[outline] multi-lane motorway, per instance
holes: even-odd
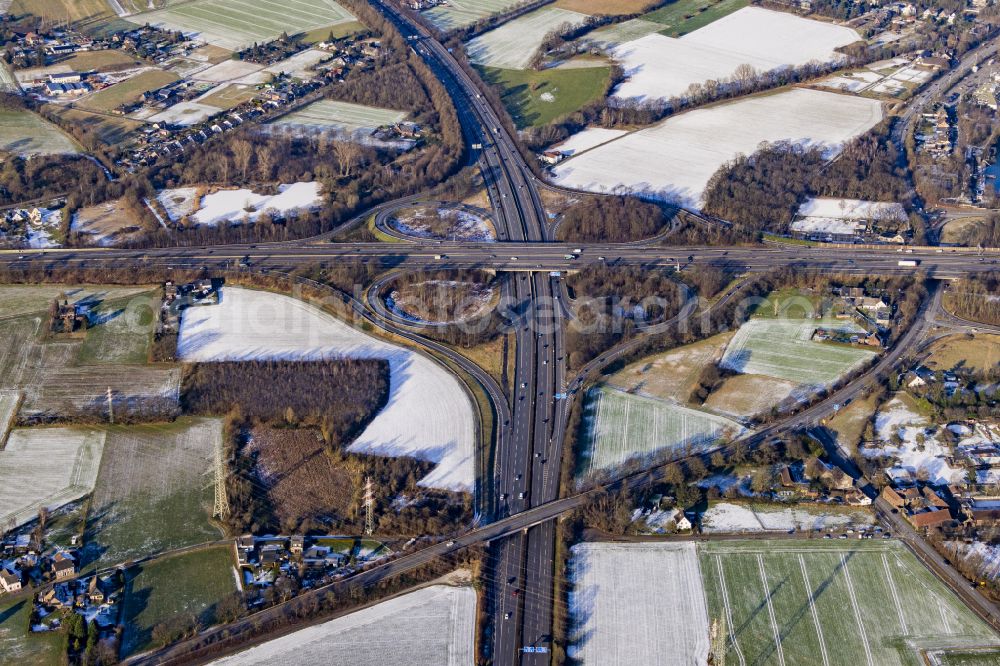
[[[494,466],[490,504],[483,511],[492,524],[457,540],[459,545],[491,539],[488,603],[494,617],[488,647],[494,665],[548,664],[552,630],[555,517],[581,499],[558,501],[562,443],[565,435],[567,378],[559,279],[549,272],[577,269],[592,262],[684,267],[709,263],[740,270],[763,271],[789,265],[829,272],[870,274],[921,271],[933,277],[948,278],[999,268],[1000,253],[973,254],[929,248],[906,254],[885,249],[843,248],[835,252],[800,246],[710,248],[604,244],[585,245],[578,258],[566,259],[573,247],[551,241],[551,233],[533,176],[497,114],[453,56],[420,25],[395,6],[380,2],[375,5],[390,19],[445,86],[454,101],[466,140],[484,177],[497,224],[497,243],[328,243],[324,238],[298,242],[204,248],[168,248],[142,251],[110,249],[0,252],[0,266],[56,265],[85,267],[133,265],[166,268],[237,268],[289,271],[306,265],[350,259],[385,262],[400,270],[479,267],[516,273],[505,285],[505,297],[516,305],[516,354],[513,389],[508,399],[496,384],[486,387],[499,415]],[[405,563],[391,564],[370,573],[373,581],[414,563],[411,557]],[[440,545],[421,552],[421,557],[437,557],[450,546]],[[822,406],[795,417],[803,423],[814,421]],[[877,368],[896,361],[888,355]],[[901,260],[917,262],[917,266],[899,264]]]

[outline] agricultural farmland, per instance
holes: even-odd
[[[185,418],[169,424],[118,426],[109,428],[104,448],[105,454],[98,473],[88,516],[84,562],[85,566],[98,568],[164,551],[219,539],[221,532],[210,524],[214,495],[214,469],[217,451],[222,447],[222,423],[215,419]]]
[[[57,665],[61,663],[63,636],[56,632],[32,633],[27,630],[33,605],[30,597],[5,598],[0,601],[0,653],[5,664]]]
[[[643,15],[641,20],[654,22],[661,25],[660,33],[669,37],[682,37],[747,6],[748,0],[677,0]]]
[[[843,143],[868,130],[882,119],[881,104],[874,100],[803,89],[794,89],[776,94],[749,98],[736,102],[679,114],[653,126],[608,142],[554,167],[555,181],[562,186],[604,193],[622,187],[647,197],[696,207],[710,179],[717,170],[738,154],[753,154],[761,142],[788,141],[827,148],[831,157],[838,152]]]
[[[340,666],[364,666],[377,663],[386,666],[410,666],[414,664],[433,664],[437,666],[462,666],[475,663],[475,644],[476,592],[469,586],[434,585],[380,603],[337,619],[301,630],[234,655],[211,662],[215,666],[251,666],[280,663],[334,663]]]
[[[184,615],[191,615],[205,627],[215,622],[215,607],[223,599],[236,592],[232,548],[223,546],[172,557],[141,565],[129,571],[122,603],[125,629],[122,639],[122,656],[151,647],[152,630],[159,623]]]
[[[104,433],[92,429],[60,428],[15,429],[10,432],[6,445],[0,452],[0,524],[7,525],[10,521],[19,526],[33,519],[41,507],[56,508],[90,493],[93,489],[105,442]]]
[[[148,360],[150,346],[160,306],[159,292],[151,291],[141,294],[136,294],[120,300],[105,300],[88,313],[90,321],[78,358],[81,364],[145,364]]]
[[[172,4],[163,10],[140,14],[130,20],[140,24],[149,23],[156,26],[195,35],[210,44],[232,50],[238,50],[255,43],[269,42],[285,32],[291,35],[356,20],[347,10],[332,0],[195,0],[191,2]]]
[[[727,636],[725,664],[821,664],[825,666],[900,666],[919,663],[918,648],[998,645],[998,637],[897,541],[789,540],[638,544],[585,543],[573,548],[574,593],[570,600],[575,644],[572,649],[585,666],[657,663],[656,656],[677,648],[682,658],[676,663],[706,663],[710,626]]]
[[[149,69],[113,85],[95,92],[84,98],[78,103],[79,107],[99,112],[108,112],[141,99],[143,94],[180,80],[179,76],[172,72],[154,69]]]
[[[322,100],[313,103],[300,110],[281,117],[269,126],[277,129],[291,128],[301,131],[319,132],[328,131],[350,135],[367,135],[379,127],[404,121],[406,112],[366,106],[358,104],[328,100]]]
[[[613,58],[621,63],[629,78],[615,91],[616,98],[644,100],[682,96],[691,84],[730,78],[741,65],[748,64],[760,73],[781,67],[802,65],[812,61],[827,62],[843,57],[833,50],[861,39],[857,32],[849,28],[756,7],[745,7],[679,38],[668,37],[663,34],[653,34],[621,45],[612,51]],[[657,12],[653,12],[642,19],[656,21]],[[672,11],[672,4],[660,11]]]
[[[668,449],[684,449],[704,446],[742,432],[742,427],[737,423],[725,418],[665,401],[604,387],[590,391],[584,413],[584,418],[587,425],[585,450],[581,457],[582,472],[616,468],[634,457],[653,454]]]
[[[510,9],[519,4],[520,0],[450,0],[447,4],[439,5],[423,12],[424,17],[440,30],[447,31],[469,25],[485,17]]]
[[[572,547],[570,608],[571,622],[569,656],[584,666],[623,666],[663,663],[663,655],[671,655],[671,664],[705,664],[709,653],[709,618],[705,595],[702,586],[698,552],[694,543],[624,544],[602,543],[582,543]]]
[[[730,636],[726,663],[821,663],[829,666],[863,664],[890,666],[917,663],[917,647],[991,645],[998,644],[998,637],[897,541],[770,541],[705,543],[700,546],[701,570],[711,618],[720,622]]]
[[[268,210],[280,216],[318,206],[322,200],[319,181],[280,184],[276,195],[259,194],[249,189],[219,189],[203,195],[202,190],[207,189],[190,187],[164,190],[158,194],[157,199],[164,207],[171,221],[177,221],[190,215],[190,223],[212,226],[225,222],[231,223],[255,220]]]
[[[728,345],[720,364],[724,368],[744,374],[758,374],[812,386],[829,386],[839,378],[875,357],[875,352],[849,345],[817,342],[810,339],[817,327],[858,330],[841,320],[753,319],[742,325]]]
[[[543,7],[504,24],[469,41],[466,45],[466,52],[471,62],[481,65],[509,69],[523,69],[527,68],[543,40],[550,32],[565,25],[580,25],[587,19],[587,15],[572,11],[550,7]]]
[[[0,110],[0,151],[13,153],[24,156],[62,154],[73,154],[79,151],[76,143],[53,124],[45,120],[38,115],[29,111],[18,111]]]
[[[553,68],[540,71],[505,69],[482,67],[480,72],[485,82],[501,87],[501,99],[518,127],[542,126],[561,116],[575,111],[604,95],[610,76],[610,68],[605,66],[563,69]]]
[[[236,288],[225,287],[220,305],[187,309],[183,317],[178,348],[180,357],[188,361],[275,359],[298,360],[345,357],[387,359],[390,366],[390,392],[387,404],[348,449],[352,452],[388,456],[405,455],[436,463],[435,469],[420,481],[420,485],[459,491],[471,490],[474,482],[474,417],[469,397],[457,379],[434,361],[420,353],[382,341],[348,325],[309,304],[287,296]]]

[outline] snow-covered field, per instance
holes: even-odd
[[[550,147],[549,150],[558,151],[568,157],[596,147],[626,134],[626,130],[619,130],[594,127],[589,127]]]
[[[637,456],[649,455],[668,449],[706,446],[722,438],[742,433],[743,429],[739,424],[726,418],[689,408],[675,403],[604,387],[594,390],[589,394],[584,415],[588,442],[586,455],[588,471],[614,468]]]
[[[564,25],[576,26],[582,24],[588,16],[580,13],[553,7],[543,7],[506,23],[473,39],[466,44],[466,52],[471,62],[482,65],[510,69],[523,69],[527,68],[546,35]]]
[[[847,512],[836,510],[825,511],[820,507],[791,506],[787,507],[757,506],[741,503],[718,502],[712,505],[701,517],[702,527],[705,532],[750,532],[761,531],[818,530],[873,524],[874,520],[871,513],[861,510]]]
[[[218,108],[210,105],[193,102],[180,102],[162,112],[150,117],[147,122],[154,123],[163,123],[185,127],[196,125],[223,111]]]
[[[11,521],[17,526],[34,519],[42,506],[53,509],[84,496],[93,490],[100,464],[106,433],[94,430],[61,428],[46,428],[16,429],[10,432],[6,446],[0,452],[0,524],[7,525]]]
[[[860,220],[881,219],[900,216],[905,218],[906,214],[901,204],[893,202],[877,202],[854,199],[820,197],[809,199],[801,205],[797,212],[798,216],[807,217],[832,218],[850,220]]]
[[[270,211],[282,215],[315,207],[321,203],[320,183],[314,181],[279,185],[277,195],[261,195],[247,189],[220,190],[202,197],[196,213],[197,193],[196,188],[182,188],[163,190],[156,197],[166,210],[171,221],[176,221],[191,213],[194,223],[212,226],[225,222],[238,223],[248,220],[256,220],[263,212]]]
[[[787,141],[826,148],[832,157],[846,141],[868,130],[882,119],[881,103],[875,100],[806,89],[793,89],[779,94],[748,98],[737,102],[680,114],[652,127],[637,131],[554,166],[555,182],[562,186],[598,192],[608,192],[623,187],[647,197],[697,206],[712,175],[728,161],[740,154],[753,154],[762,142]]]
[[[475,476],[475,419],[469,398],[459,382],[451,373],[423,354],[376,339],[302,301],[287,296],[226,286],[219,305],[187,309],[183,317],[178,346],[179,357],[186,361],[239,360],[259,359],[378,358],[388,360],[390,367],[390,393],[387,404],[349,448],[354,452],[390,456],[410,456],[438,463],[433,471],[419,482],[423,486],[465,491],[472,490]]]
[[[261,70],[263,66],[255,63],[239,60],[227,60],[201,71],[191,77],[194,80],[215,83],[220,83],[234,81],[252,75]]]
[[[252,666],[268,664],[335,664],[339,666],[367,666],[375,663],[384,666],[412,666],[424,664],[438,666],[466,666],[476,662],[475,644],[476,592],[470,587],[436,585],[403,595],[325,623],[304,629],[260,645],[243,652],[211,662],[215,666]]]
[[[570,613],[572,621],[570,655],[585,666],[636,666],[642,664],[667,664],[690,665],[706,663],[709,649],[709,620],[697,548],[694,543],[582,543],[572,547],[571,572],[574,588],[570,596]]]
[[[740,65],[748,64],[760,73],[784,66],[797,66],[813,61],[830,61],[841,57],[834,49],[862,39],[853,29],[757,7],[746,7],[679,38],[653,34],[620,45],[612,51],[612,56],[620,62],[628,78],[614,91],[617,98],[650,99],[682,96],[692,83],[730,79]]]
[[[449,0],[421,13],[424,17],[440,30],[447,31],[474,23],[480,19],[509,9],[521,3],[517,0]]]
[[[727,347],[720,364],[724,368],[745,374],[759,374],[813,386],[828,386],[842,376],[875,356],[874,352],[858,347],[817,342],[810,339],[816,328],[821,327],[842,330],[858,330],[848,321],[831,319],[752,319],[742,325]]]
[[[898,467],[915,475],[925,475],[931,484],[944,484],[960,482],[966,477],[964,468],[950,466],[947,461],[951,454],[950,448],[938,440],[937,431],[928,419],[914,411],[909,402],[897,396],[882,406],[876,415],[875,424],[876,435],[881,445],[877,447],[863,447],[859,450],[867,457],[893,456],[899,460]],[[893,442],[895,434],[899,436],[899,444]]]
[[[322,100],[313,103],[297,111],[282,117],[270,125],[277,128],[287,127],[317,131],[330,130],[351,135],[369,134],[379,127],[403,121],[406,116],[405,112],[331,100]]]

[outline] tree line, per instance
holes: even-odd
[[[588,196],[573,204],[565,211],[557,229],[556,237],[561,241],[598,242],[630,242],[652,237],[661,232],[670,222],[663,208],[655,204],[646,202],[634,196],[614,195],[612,196]]]

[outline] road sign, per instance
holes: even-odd
[[[556,393],[554,397],[557,400],[564,399],[568,396],[567,395],[566,393]]]
[[[548,653],[547,647],[524,646],[522,649],[522,652],[527,653],[533,653],[544,654]]]

